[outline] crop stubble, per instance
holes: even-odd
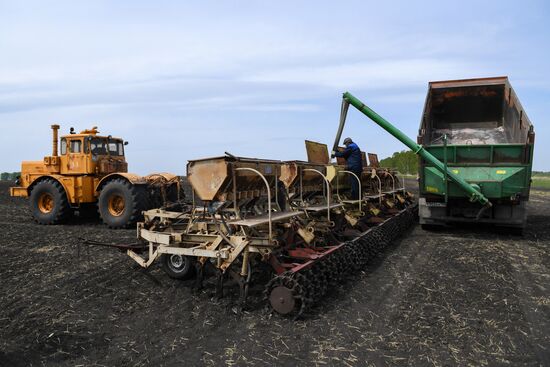
[[[7,182],[0,182],[0,280],[2,295],[0,301],[0,365],[10,366],[25,365],[174,365],[185,362],[189,365],[390,365],[442,366],[449,365],[550,365],[550,248],[550,192],[535,192],[530,203],[528,227],[523,238],[494,229],[465,227],[426,233],[418,225],[361,272],[330,291],[326,299],[303,320],[295,321],[268,314],[260,302],[261,285],[253,290],[251,307],[243,313],[234,312],[238,289],[228,289],[226,299],[215,300],[213,283],[198,293],[192,289],[192,281],[176,281],[169,278],[156,266],[145,272],[123,254],[107,248],[81,246],[79,236],[107,242],[135,242],[133,230],[110,230],[93,220],[81,223],[77,220],[63,226],[41,226],[33,223],[27,211],[27,201],[7,196]]]

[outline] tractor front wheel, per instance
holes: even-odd
[[[104,185],[100,192],[98,203],[98,210],[103,222],[111,228],[115,229],[124,228],[128,228],[135,224],[139,220],[144,203],[144,191],[142,187],[132,184],[128,181],[123,179],[114,179]]]
[[[37,223],[45,225],[58,224],[64,221],[69,215],[71,211],[64,188],[60,183],[52,179],[45,179],[33,186],[30,196],[30,208],[33,218]]]

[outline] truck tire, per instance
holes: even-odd
[[[62,223],[69,215],[71,211],[64,188],[60,183],[52,179],[44,179],[33,186],[30,196],[30,208],[32,216],[37,223],[45,225],[50,225]]]
[[[113,229],[128,228],[134,225],[140,219],[144,204],[145,196],[145,192],[144,188],[138,185],[134,185],[128,181],[123,179],[118,178],[106,183],[100,191],[98,203],[98,210],[102,220],[108,227]]]
[[[172,278],[177,279],[187,279],[191,277],[194,273],[195,269],[194,264],[194,259],[188,256],[168,254],[162,254],[161,257],[161,261],[162,267],[166,274]]]

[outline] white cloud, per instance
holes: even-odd
[[[393,59],[351,63],[335,65],[287,68],[259,73],[243,77],[243,80],[253,82],[264,82],[316,85],[329,88],[336,88],[342,90],[348,88],[359,88],[363,89],[384,88],[407,87],[412,85],[425,84],[430,80],[445,78],[452,78],[473,75],[470,73],[482,73],[481,68],[470,65],[466,62],[458,60],[432,59],[413,59],[403,58],[397,60]]]
[[[548,92],[548,30],[541,29],[544,19],[534,5],[518,7],[497,2],[453,3],[429,2],[420,8],[416,3],[378,3],[376,9],[361,0],[347,3],[245,2],[173,2],[114,2],[97,0],[93,2],[69,2],[52,4],[10,2],[0,14],[0,125],[7,126],[1,138],[9,141],[1,148],[10,151],[3,163],[15,170],[21,158],[38,158],[49,150],[44,134],[50,123],[69,121],[86,128],[89,120],[136,143],[128,149],[142,174],[158,164],[155,152],[172,150],[179,158],[164,163],[174,165],[180,171],[186,158],[212,155],[212,151],[234,150],[249,155],[303,157],[302,139],[331,140],[337,121],[341,92],[349,90],[364,98],[414,136],[429,80],[509,74],[514,85],[522,88],[520,95],[539,134],[550,129],[536,122],[543,119]],[[398,142],[382,133],[372,140],[373,131],[356,126],[349,130],[383,154],[402,148]],[[23,135],[35,143],[24,147],[18,143]],[[281,141],[291,141],[283,150],[276,148]],[[541,157],[545,150],[538,148],[535,153]],[[251,135],[260,139],[251,143]]]

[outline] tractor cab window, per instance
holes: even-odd
[[[61,155],[65,155],[67,151],[67,143],[65,138],[62,138],[60,144],[60,153]]]
[[[82,144],[81,140],[70,140],[70,152],[73,153],[81,153],[82,145]]]
[[[123,145],[122,141],[114,140],[109,140],[102,138],[93,138],[90,142],[90,148],[92,155],[96,156],[100,155],[123,156],[124,154]]]
[[[90,141],[90,148],[92,155],[96,156],[101,155],[107,155],[107,151],[105,141],[106,140],[102,139],[95,138]]]
[[[110,141],[109,144],[109,150],[111,155],[118,156],[122,156],[124,155],[123,144],[121,141]]]

